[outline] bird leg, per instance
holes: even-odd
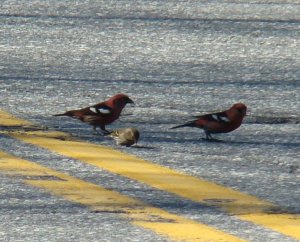
[[[102,132],[102,136],[103,134],[105,136],[110,134],[112,132],[107,130],[106,131],[105,126],[100,126]]]
[[[210,133],[206,130],[204,130],[206,136],[206,140],[209,141],[213,140],[213,138]]]
[[[220,140],[212,137],[210,133],[206,132],[205,131],[206,137],[205,141],[206,139],[206,141],[215,142],[223,142]]]
[[[97,130],[97,126],[93,126],[94,135],[95,134],[100,135],[98,134],[105,136],[111,133],[111,132],[105,129],[105,127],[100,127],[101,131],[99,131]]]

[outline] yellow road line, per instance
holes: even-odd
[[[21,140],[56,152],[63,155],[74,158],[106,170],[147,184],[153,187],[170,192],[197,202],[215,206],[242,219],[271,229],[294,238],[300,239],[300,216],[282,211],[280,213],[280,208],[274,204],[251,195],[246,194],[202,179],[190,176],[179,172],[138,158],[107,147],[76,140],[68,140],[68,136],[63,133],[39,131],[41,132],[23,132],[10,133],[11,136]],[[2,123],[1,114],[0,112],[0,124]],[[10,120],[15,119],[11,115]],[[5,123],[10,123],[6,119]],[[61,138],[54,138],[57,136]]]
[[[167,212],[163,210],[148,205],[138,200],[125,196],[113,191],[107,190],[102,187],[73,177],[42,166],[30,161],[24,160],[0,151],[0,170],[11,176],[19,176],[26,184],[47,190],[55,195],[60,196],[70,201],[84,205],[88,207],[93,211],[102,212],[114,212],[128,219],[134,224],[152,230],[157,233],[168,237],[171,239],[183,241],[205,241],[236,242],[245,241],[208,226]]]
[[[22,119],[17,118],[6,112],[0,110],[0,125],[3,126],[20,126],[33,125],[30,122]]]

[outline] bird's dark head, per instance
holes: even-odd
[[[235,104],[230,108],[237,110],[240,114],[241,112],[242,116],[245,116],[247,111],[247,106],[245,104],[241,103],[237,103]]]
[[[109,99],[108,101],[113,103],[114,106],[120,107],[122,108],[126,106],[126,104],[131,103],[129,104],[134,104],[134,103],[127,95],[123,94],[118,94],[114,96]]]

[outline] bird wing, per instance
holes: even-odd
[[[97,115],[97,116],[101,115],[105,116],[110,115],[113,113],[113,109],[105,104],[97,104],[99,105],[90,106],[89,109],[90,112],[88,113],[91,115]]]
[[[210,121],[222,123],[230,123],[231,121],[226,112],[224,110],[223,112],[219,112],[210,114],[207,114],[199,116],[197,117],[203,119],[207,121]]]

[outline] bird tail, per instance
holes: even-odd
[[[175,126],[169,129],[175,129],[183,127],[194,127],[195,125],[195,121],[192,121],[188,122],[184,124],[176,126]]]
[[[73,111],[67,111],[67,112],[59,114],[55,114],[52,116],[67,116],[71,117],[74,116],[73,113]]]
[[[66,116],[66,114],[64,113],[60,114],[55,114],[52,116]]]

